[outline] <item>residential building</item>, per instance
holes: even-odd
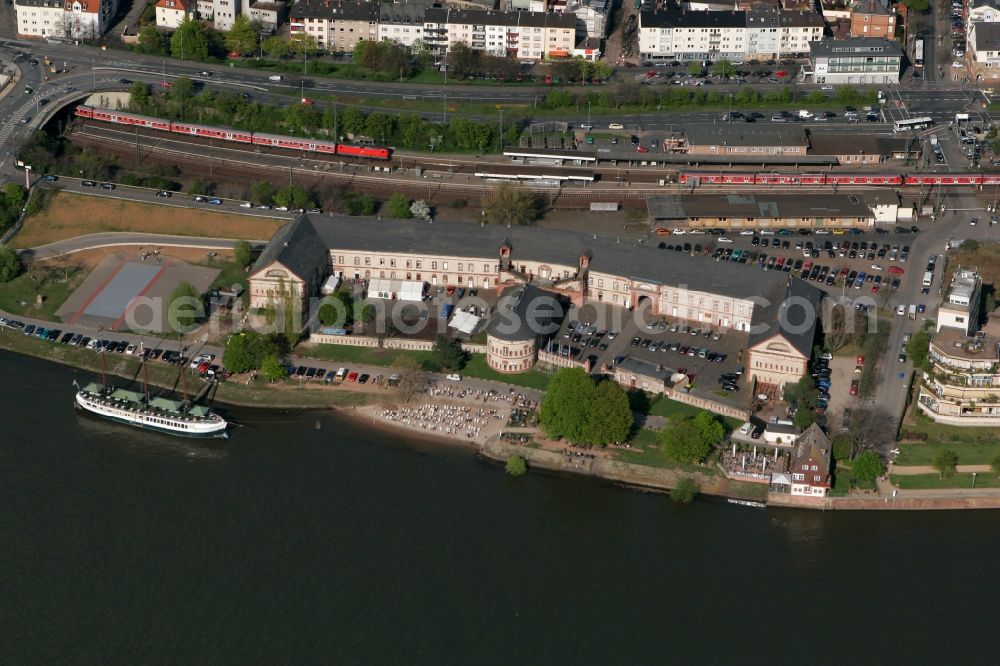
[[[968,11],[967,20],[970,25],[974,23],[983,22],[1000,22],[1000,6],[996,0],[970,0],[967,5]]]
[[[898,43],[886,39],[864,38],[816,41],[810,43],[810,53],[811,65],[802,69],[803,77],[812,77],[815,83],[840,84],[852,84],[881,83],[898,84],[903,54]]]
[[[552,294],[529,284],[522,284],[507,288],[498,299],[495,316],[486,330],[486,355],[487,365],[498,372],[506,374],[524,372],[534,366],[539,348],[549,336],[553,325],[558,326],[564,309]]]
[[[676,228],[703,229],[721,228],[725,229],[832,228],[871,228],[874,224],[874,215],[860,196],[849,194],[804,195],[796,194],[696,194],[672,195],[651,195],[646,197],[648,215],[654,226],[666,229]]]
[[[15,3],[15,17],[18,35],[41,37],[67,37],[68,29],[65,16],[66,12],[64,3],[60,0],[20,0]]]
[[[617,383],[631,390],[641,390],[657,394],[663,393],[672,372],[663,365],[632,356],[627,356],[620,362],[615,364],[611,369],[612,375]]]
[[[982,283],[981,278],[975,269],[959,268],[954,276],[944,299],[938,310],[936,331],[940,331],[944,328],[958,329],[966,335],[970,335],[977,326],[980,313],[980,306]]]
[[[424,40],[426,44],[440,54],[446,53],[453,43],[462,42],[473,48],[499,57],[513,57],[532,62],[547,58],[559,58],[572,56],[576,42],[576,16],[570,13],[500,12],[477,10],[459,10],[447,8],[428,8],[425,13]]]
[[[994,312],[991,324],[971,337],[961,330],[946,328],[936,333],[930,341],[928,356],[932,369],[930,373],[924,373],[920,384],[917,404],[923,413],[938,422],[959,425],[1000,427],[1000,339],[997,335],[1000,321]]]
[[[252,21],[256,21],[260,25],[263,32],[270,34],[276,33],[278,28],[283,24],[287,15],[288,7],[286,3],[281,1],[274,2],[270,1],[258,1],[250,5],[249,10],[249,15]]]
[[[384,3],[380,5],[378,36],[379,41],[392,41],[409,48],[418,40],[423,41],[424,17],[428,4],[421,2],[400,2],[396,3]]]
[[[789,470],[792,478],[791,496],[823,497],[828,494],[832,486],[832,447],[830,441],[817,424],[813,423],[797,439]]]
[[[894,9],[889,8],[887,0],[856,0],[851,15],[850,36],[855,38],[872,37],[879,38],[894,39],[897,22],[897,16]]]
[[[64,3],[53,0],[18,0],[14,5],[18,35],[42,37],[69,37],[83,39],[93,39],[101,36],[109,27],[117,9],[117,0],[68,0]]]
[[[340,53],[351,52],[359,41],[377,41],[379,37],[378,25],[379,21],[380,3],[357,0],[300,0],[292,6],[289,15],[290,35],[306,34],[312,36],[321,49]]]
[[[190,0],[158,0],[155,6],[156,22],[157,27],[164,28],[168,30],[176,29],[184,19],[191,16],[194,3]]]
[[[969,43],[971,46],[973,71],[977,80],[991,80],[1000,78],[1000,22],[977,22],[971,24],[970,29]]]
[[[243,13],[243,2],[247,0],[212,0],[210,17],[216,30],[225,32],[231,30],[234,24],[236,17]]]
[[[770,422],[766,425],[762,436],[765,443],[772,446],[779,447],[792,447],[799,435],[798,430],[792,421],[784,420],[780,420],[775,422]]]
[[[823,37],[825,24],[820,14],[810,9],[809,11],[784,11],[779,14],[779,56],[804,55],[810,53],[810,45],[821,41]]]
[[[793,12],[762,9],[754,9],[747,11],[701,11],[683,10],[673,5],[666,5],[661,10],[641,10],[639,21],[639,56],[645,59],[708,60],[726,59],[733,61],[751,59],[762,60],[807,53],[811,42],[822,39],[824,24],[821,16],[813,11],[797,11]]]
[[[577,26],[576,31],[578,39],[588,38],[597,39],[604,39],[607,35],[610,15],[612,7],[612,0],[570,0],[564,11],[575,15],[577,19]]]

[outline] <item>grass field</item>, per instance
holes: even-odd
[[[927,442],[899,443],[900,452],[895,462],[900,465],[931,465],[934,458],[942,449],[950,449],[958,455],[960,464],[990,464],[1000,453],[1000,428],[984,428],[962,427],[936,423],[914,409],[913,418],[901,428],[903,437],[911,433],[927,434]]]
[[[17,315],[40,318],[55,321],[60,320],[54,313],[80,284],[89,272],[87,268],[67,264],[63,268],[57,264],[33,269],[6,283],[0,283],[0,309]],[[41,306],[36,308],[36,299],[40,294],[43,299]]]
[[[655,399],[648,412],[651,415],[659,416],[667,418],[683,418],[692,417],[706,410],[660,396]],[[739,428],[743,423],[731,417],[719,416],[728,430],[731,431]]]
[[[630,441],[632,449],[619,450],[614,453],[615,459],[625,462],[655,467],[699,473],[712,476],[716,475],[720,472],[712,459],[704,466],[698,465],[678,463],[667,458],[659,444],[656,433],[647,429],[638,429]]]
[[[342,345],[315,345],[296,349],[297,354],[318,359],[329,360],[345,363],[354,363],[387,367],[397,367],[405,364],[408,360],[415,361],[424,367],[434,367],[434,355],[429,351],[394,350]],[[542,390],[547,386],[550,376],[543,372],[536,370],[509,375],[499,373],[489,368],[483,354],[472,354],[466,366],[459,372],[465,376],[500,382]]]
[[[269,239],[285,221],[281,220],[153,204],[140,203],[62,192],[52,198],[44,211],[26,220],[22,229],[12,241],[14,248],[28,248],[91,233],[108,232],[137,232],[257,240]]]
[[[913,490],[936,489],[970,489],[974,486],[972,474],[956,474],[949,478],[940,479],[937,473],[918,475],[891,475],[891,482],[901,489]],[[1000,480],[995,475],[980,473],[975,477],[975,488],[1000,488]]]

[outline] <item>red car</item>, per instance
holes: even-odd
[[[856,365],[864,365],[865,361],[865,357],[862,355],[858,355],[856,361]]]
[[[348,382],[354,382],[356,381],[358,377],[358,373],[356,372],[351,372],[348,376],[347,378]]]
[[[641,153],[648,153],[649,149],[641,145],[636,147],[636,152]]]
[[[204,374],[211,366],[211,362],[204,362],[199,364],[196,369],[199,374]]]
[[[168,88],[172,87],[172,82],[162,81],[158,85],[162,88]]]
[[[301,98],[301,102],[303,105],[312,106],[314,105],[314,101],[308,98]]]
[[[453,295],[455,291],[455,287],[453,286],[448,286],[446,289],[446,294],[449,296]]]
[[[850,387],[850,396],[854,396],[858,395],[859,389],[859,380],[853,380]]]

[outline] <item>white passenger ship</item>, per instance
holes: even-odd
[[[160,397],[148,399],[142,394],[96,383],[91,383],[76,392],[76,407],[108,419],[136,427],[157,431],[177,436],[198,438],[213,437],[226,437],[227,422],[220,416],[212,412],[206,407],[198,405],[185,409],[184,403]]]

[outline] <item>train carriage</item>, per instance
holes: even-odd
[[[337,144],[336,155],[385,160],[389,160],[389,151],[387,148],[341,144]]]
[[[681,172],[679,176],[679,182],[683,184],[689,184],[696,181],[702,184],[754,184],[754,173],[746,173],[734,172],[730,173],[722,172]]]
[[[1000,174],[985,174],[981,176],[982,180],[982,185],[1000,185]]]
[[[248,131],[230,129],[186,123],[174,122],[171,127],[171,131],[177,133],[202,137],[249,144],[252,142],[252,133]]]
[[[170,131],[171,122],[168,120],[120,111],[105,109],[101,109],[85,105],[78,105],[75,110],[76,116],[117,124],[145,127],[166,131]]]
[[[931,175],[912,175],[905,178],[906,185],[944,185],[948,186],[979,185],[984,181],[982,176],[972,174],[968,175],[956,174],[935,174]]]
[[[802,180],[807,174],[775,173],[757,173],[755,179],[755,184],[776,185],[798,185],[802,184]]]

